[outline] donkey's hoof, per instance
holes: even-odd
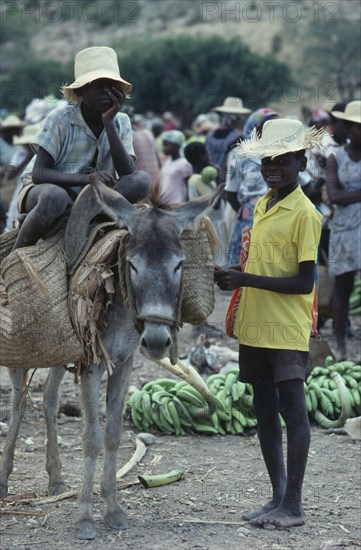
[[[124,511],[119,507],[119,509],[114,510],[110,512],[107,512],[105,516],[105,520],[108,525],[110,528],[120,530],[127,529],[129,526],[128,522],[127,517]]]
[[[76,535],[78,539],[85,540],[94,540],[96,537],[96,532],[93,521],[90,519],[83,519],[78,522],[77,527],[77,531]]]
[[[5,498],[8,494],[8,487],[7,483],[0,483],[0,498]]]
[[[62,482],[52,482],[54,483],[49,483],[48,488],[48,495],[51,496],[57,496],[65,492],[67,489],[66,485]]]

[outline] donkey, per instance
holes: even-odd
[[[120,288],[116,288],[113,300],[106,313],[106,328],[102,336],[103,343],[115,367],[111,376],[108,376],[106,392],[106,416],[104,436],[105,449],[101,488],[106,504],[105,520],[112,529],[124,529],[128,527],[126,514],[117,502],[116,459],[120,441],[124,401],[128,389],[134,353],[139,344],[144,355],[153,360],[159,360],[169,355],[173,344],[172,325],[177,314],[177,305],[181,290],[182,268],[184,257],[180,238],[183,230],[199,216],[205,215],[219,197],[223,186],[218,188],[212,196],[204,197],[179,205],[168,211],[153,203],[151,208],[140,209],[132,205],[119,194],[98,181],[93,185],[104,212],[121,227],[127,226],[130,235],[126,260],[134,302],[134,308],[124,305]],[[101,380],[106,368],[105,364],[98,365],[92,364],[80,376],[82,408],[84,419],[84,430],[82,439],[84,468],[83,480],[79,495],[79,518],[77,524],[77,538],[91,540],[97,536],[92,512],[93,490],[96,461],[102,446],[99,418],[99,397]],[[44,390],[44,413],[47,425],[46,469],[49,477],[48,493],[53,495],[65,491],[65,486],[61,474],[61,465],[57,444],[56,418],[60,384],[65,372],[64,367],[52,367],[49,371]],[[21,369],[9,369],[10,378],[13,384],[12,415],[0,473],[0,489],[3,496],[7,493],[8,479],[13,467],[14,450],[24,405],[21,401],[21,381],[25,371]]]

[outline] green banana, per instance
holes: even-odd
[[[159,408],[158,415],[159,413],[159,420],[163,427],[163,431],[168,434],[171,434],[175,432],[175,428],[173,422],[169,422],[165,412],[167,410],[165,406],[161,407],[163,408]]]
[[[344,373],[343,376],[344,380],[348,383],[346,384],[352,388],[358,389],[359,386],[357,382],[354,377],[349,374]]]
[[[311,410],[313,411],[317,410],[317,406],[318,402],[316,393],[315,392],[312,388],[309,387],[308,392],[311,402],[312,405]]]
[[[192,418],[186,406],[180,399],[175,396],[173,399],[173,402],[176,408],[178,415],[178,416],[181,421],[184,420],[189,423],[192,424]]]
[[[206,381],[206,383],[208,386],[214,382],[217,381],[221,381],[223,385],[224,384],[225,378],[224,374],[217,373],[209,376]]]
[[[156,379],[156,383],[161,386],[167,391],[172,388],[176,386],[178,382],[175,380],[167,378]]]
[[[328,396],[327,396],[323,390],[321,390],[321,394],[320,403],[322,412],[329,418],[333,416],[334,412],[334,408],[332,403]]]
[[[240,402],[244,404],[246,408],[253,409],[253,395],[246,394],[242,394],[244,395],[240,398]]]
[[[238,418],[233,417],[232,422],[234,430],[234,434],[236,435],[244,432],[244,428],[242,424],[236,419]]]
[[[361,399],[360,390],[357,388],[351,388],[351,391],[353,398],[355,406],[360,406],[361,404]]]
[[[338,371],[332,371],[331,376],[335,383],[337,387],[339,393],[341,404],[341,413],[338,419],[331,421],[327,419],[327,423],[325,420],[320,412],[321,411],[315,411],[314,416],[316,420],[324,427],[331,428],[336,428],[340,427],[344,425],[346,419],[350,417],[351,413],[351,406],[350,393],[345,384],[343,378]]]
[[[165,474],[157,475],[141,476],[137,476],[142,485],[147,488],[160,486],[168,484],[175,482],[184,478],[184,473],[178,470],[174,470]]]
[[[246,417],[247,427],[250,428],[255,428],[257,426],[257,422],[256,418]]]
[[[211,434],[218,434],[218,430],[212,426],[206,424],[195,422],[194,423],[194,427],[198,433],[199,432]]]
[[[172,420],[175,430],[176,435],[180,435],[181,431],[181,426],[180,421],[177,410],[174,403],[171,401],[169,401],[168,406],[168,410],[172,419]]]
[[[305,396],[307,411],[310,412],[312,411],[312,404],[310,396],[308,390],[306,393],[305,391]]]
[[[232,409],[231,414],[232,412],[232,416],[242,425],[242,428],[246,428],[247,426],[247,422],[245,416],[238,410]]]
[[[162,403],[162,398],[164,397],[171,398],[172,396],[170,393],[164,390],[160,391],[156,391],[151,394],[151,400],[155,403],[159,404],[160,406]]]
[[[159,408],[159,412],[163,414],[163,415],[166,419],[167,423],[173,426],[173,421],[172,417],[169,412],[168,407],[169,403],[171,400],[171,398],[167,397],[169,398],[163,398],[163,399],[160,404]]]
[[[228,396],[231,395],[232,388],[236,383],[238,380],[238,375],[230,371],[229,374],[228,372],[226,377],[225,384],[225,392]]]
[[[193,391],[195,392],[191,391],[189,387],[185,388],[183,388],[176,393],[178,394],[176,394],[178,398],[196,406],[200,408],[204,407],[207,405],[205,401],[199,393],[200,392]]]

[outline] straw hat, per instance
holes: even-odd
[[[22,120],[15,115],[8,115],[0,124],[0,128],[20,128],[24,126],[25,124]]]
[[[361,123],[361,100],[356,100],[358,101],[353,101],[347,104],[344,112],[340,111],[331,111],[332,116],[339,119],[350,122]]]
[[[292,119],[273,119],[265,122],[261,137],[257,134],[256,128],[254,129],[249,140],[245,140],[238,145],[237,152],[242,156],[255,156],[261,158],[268,157],[272,158],[284,154],[312,148],[319,145],[325,132],[324,128],[318,130],[314,127],[306,128],[301,121]]]
[[[249,109],[243,106],[243,102],[241,98],[235,97],[227,97],[224,101],[222,106],[216,107],[211,110],[222,113],[239,114],[247,114],[251,113],[251,109]]]
[[[41,125],[39,124],[32,124],[24,127],[22,135],[14,137],[13,144],[16,145],[21,145],[28,144],[33,141],[33,140],[40,129]]]
[[[74,68],[75,80],[72,84],[62,86],[63,97],[73,103],[78,103],[82,100],[76,95],[74,90],[78,89],[87,84],[95,80],[103,78],[110,79],[119,83],[121,88],[126,95],[132,91],[132,85],[121,77],[119,71],[117,56],[116,52],[111,48],[103,46],[101,47],[93,47],[87,48],[81,51],[76,55]]]

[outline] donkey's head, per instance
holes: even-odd
[[[166,211],[156,206],[139,208],[130,204],[122,195],[110,189],[100,182],[96,182],[94,186],[102,205],[103,211],[121,226],[126,226],[130,234],[126,257],[126,269],[135,312],[135,319],[141,333],[140,344],[142,352],[151,359],[158,360],[168,355],[172,345],[172,330],[177,322],[184,256],[180,237],[184,229],[188,226],[199,216],[204,215],[221,194],[221,187],[212,195],[191,201],[177,207],[170,211]]]

